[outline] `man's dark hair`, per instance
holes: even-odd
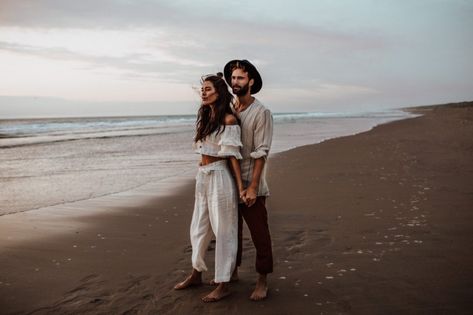
[[[249,80],[254,79],[254,77],[252,73],[252,71],[248,71],[246,68],[246,66],[238,61],[236,63],[232,65],[231,70],[231,72],[232,74],[235,69],[240,69],[249,74],[248,75]]]

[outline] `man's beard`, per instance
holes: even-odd
[[[235,86],[237,86],[238,85],[234,85],[232,88],[233,93],[238,96],[243,96],[247,94],[249,89],[249,83],[246,84],[246,85],[237,90],[235,90]]]

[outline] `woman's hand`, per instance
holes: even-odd
[[[246,190],[242,189],[241,189],[239,191],[239,197],[240,201],[241,201],[246,204]]]
[[[253,206],[256,201],[257,195],[257,189],[251,186],[249,186],[245,191],[245,197],[244,201],[247,206],[248,207],[249,207]]]

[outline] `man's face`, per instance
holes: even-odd
[[[232,90],[235,95],[239,96],[243,96],[249,93],[250,88],[253,84],[254,80],[253,79],[249,80],[248,73],[243,71],[242,69],[236,68],[232,73],[231,80]]]

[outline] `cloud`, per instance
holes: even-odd
[[[326,83],[322,83],[320,84],[302,85],[302,87],[277,89],[271,87],[264,90],[264,98],[272,102],[277,102],[281,99],[289,99],[295,102],[302,102],[305,100],[310,100],[314,102],[332,102],[346,99],[350,99],[354,100],[365,97],[375,95],[381,92],[368,86],[345,85]]]
[[[34,58],[40,58],[41,70],[51,65],[58,77],[43,75],[44,81],[49,81],[59,89],[65,78],[82,83],[92,78],[94,82],[107,83],[111,92],[114,86],[129,87],[131,95],[136,96],[145,90],[140,86],[152,87],[166,83],[182,86],[174,93],[180,93],[190,85],[197,84],[201,74],[220,71],[227,61],[236,58],[246,58],[256,64],[263,77],[264,87],[262,94],[274,103],[296,102],[308,104],[313,100],[343,106],[349,102],[368,103],[386,103],[390,100],[420,100],[447,95],[471,95],[471,82],[472,65],[469,61],[473,46],[467,39],[471,36],[471,21],[468,17],[473,7],[461,1],[450,2],[417,0],[409,3],[381,2],[375,5],[370,1],[336,3],[328,1],[288,3],[284,1],[235,1],[231,2],[180,0],[143,0],[139,1],[121,0],[82,1],[62,0],[0,0],[0,53],[9,54],[0,64],[17,59],[14,65],[21,65],[24,58],[34,65]],[[11,87],[20,92],[25,84],[18,79],[18,85],[10,84],[4,79],[0,93]],[[440,87],[436,90],[428,90],[429,86]],[[83,75],[77,68],[88,73]]]
[[[352,35],[343,33],[309,29],[299,25],[261,23],[260,22],[240,24],[234,32],[234,21],[217,20],[218,27],[210,27],[215,21],[196,21],[197,24],[173,25],[162,28],[140,28],[120,30],[62,29],[43,30],[45,29],[0,28],[0,39],[5,38],[10,40],[1,42],[0,49],[39,56],[52,59],[70,59],[88,63],[93,67],[112,67],[128,73],[130,78],[142,77],[163,78],[179,82],[188,83],[191,77],[197,78],[203,73],[220,71],[227,61],[234,58],[247,58],[256,63],[263,73],[269,74],[273,78],[271,84],[288,84],[292,86],[303,80],[326,71],[320,71],[328,66],[334,55],[350,55],[351,59],[356,58],[357,53],[362,54],[367,50],[383,50],[385,44],[380,38]],[[286,75],[274,74],[276,70]],[[201,35],[195,30],[203,30]]]
[[[73,61],[82,64],[85,70],[100,71],[104,69],[115,69],[114,75],[118,74],[123,78],[146,78],[178,82],[182,82],[184,77],[190,74],[197,76],[207,64],[195,60],[179,58],[170,54],[164,49],[156,47],[149,47],[151,41],[161,40],[154,34],[147,36],[140,36],[139,32],[100,31],[98,36],[97,31],[87,30],[56,30],[47,32],[30,30],[27,36],[21,36],[23,31],[16,29],[10,30],[0,29],[0,38],[18,39],[18,42],[0,41],[0,50],[28,56],[33,56],[48,59],[52,62],[65,61]],[[65,37],[74,37],[76,41],[68,45],[60,40]],[[115,36],[121,39],[115,43],[106,39]],[[86,47],[76,47],[82,42]],[[136,37],[141,37],[141,40],[136,40]],[[35,43],[33,45],[27,43]]]
[[[162,25],[163,23],[175,21],[178,17],[178,12],[174,9],[165,5],[161,2],[145,0],[140,1],[112,0],[103,0],[99,1],[87,0],[78,1],[64,0],[44,0],[40,1],[32,0],[2,0],[0,4],[0,24],[6,26],[16,26],[38,28],[98,28],[121,29],[129,27],[157,25]]]

